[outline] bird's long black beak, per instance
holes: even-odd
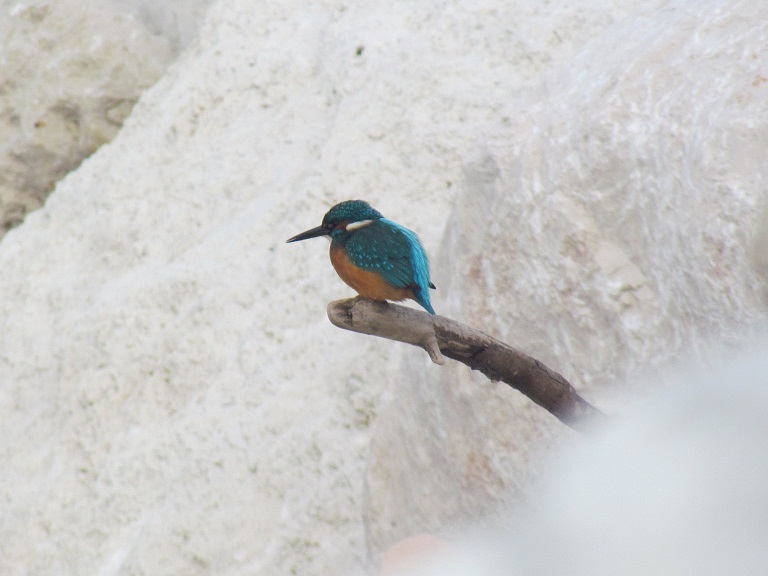
[[[286,241],[286,243],[295,242],[330,234],[330,230],[322,226],[318,226],[294,236]]]

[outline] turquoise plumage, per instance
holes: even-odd
[[[428,257],[417,235],[405,227],[386,218],[363,200],[353,200],[340,203],[330,209],[323,219],[322,225],[291,238],[287,242],[292,242],[323,235],[331,237],[331,255],[334,266],[341,277],[364,297],[394,299],[412,298],[431,314],[436,314],[430,302],[429,289],[434,287],[430,280]],[[370,277],[355,271],[355,269],[377,275],[385,285],[371,287]]]

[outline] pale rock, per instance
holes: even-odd
[[[436,311],[466,321],[533,353],[580,385],[620,381],[642,365],[660,363],[703,338],[731,338],[762,314],[746,253],[763,167],[764,101],[752,52],[768,19],[761,3],[641,6],[619,2],[499,7],[495,1],[409,4],[220,1],[211,6],[199,36],[134,107],[117,137],[61,181],[46,204],[0,242],[0,408],[1,502],[0,572],[4,574],[314,574],[362,571],[391,541],[490,512],[524,493],[537,468],[534,452],[568,440],[562,425],[504,385],[491,384],[455,365],[437,368],[422,351],[333,329],[325,316],[326,301],[352,294],[332,272],[323,241],[285,246],[285,238],[317,224],[329,206],[345,198],[364,197],[389,217],[419,232],[433,259]],[[663,195],[678,184],[681,195]],[[704,178],[688,167],[701,164]]]
[[[751,341],[767,314],[764,300],[766,236],[758,234],[758,219],[766,204],[768,85],[762,53],[768,33],[768,5],[758,2],[671,2],[639,6],[637,11],[602,31],[586,48],[544,77],[541,84],[513,102],[518,114],[470,147],[437,261],[437,311],[473,325],[528,352],[562,374],[605,410],[621,412],[622,399],[642,374],[648,379],[683,355],[705,356],[712,341],[739,347]],[[518,499],[537,468],[529,455],[562,442],[562,424],[503,385],[489,383],[460,365],[437,371],[421,358],[411,359],[377,420],[368,478],[370,537],[379,549],[412,534],[495,513],[502,502]]]
[[[22,221],[26,213],[40,207],[56,182],[100,146],[114,138],[142,91],[156,81],[184,45],[192,41],[209,0],[192,0],[170,3],[152,3],[135,0],[74,0],[38,1],[0,0],[0,131],[4,135],[0,147],[0,233]]]

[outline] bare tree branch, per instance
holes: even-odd
[[[357,298],[329,302],[327,311],[330,321],[340,328],[420,346],[425,349],[434,363],[443,365],[447,357],[461,362],[481,372],[494,381],[500,380],[521,392],[572,428],[581,429],[606,418],[604,414],[581,397],[566,379],[537,360],[510,346],[466,325],[438,315],[432,316],[422,311],[394,304]]]

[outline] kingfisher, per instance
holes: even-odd
[[[417,235],[410,230],[386,218],[364,200],[348,200],[335,205],[325,215],[320,226],[313,228],[288,239],[287,243],[323,236],[331,238],[330,260],[339,277],[365,299],[398,301],[413,299],[431,314],[436,314],[430,302],[429,288],[436,289],[431,282],[427,255]]]

